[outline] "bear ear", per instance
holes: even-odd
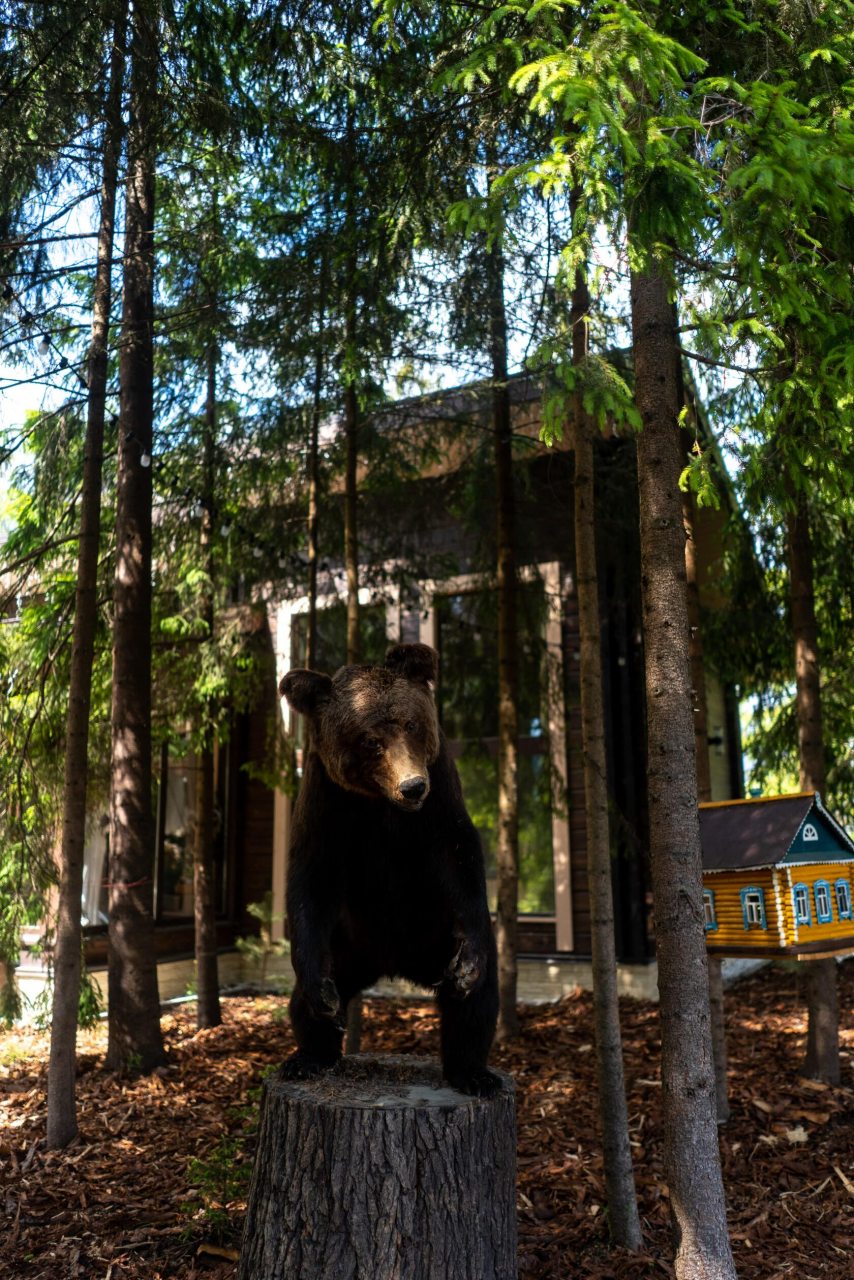
[[[293,669],[282,678],[279,687],[280,696],[285,697],[292,708],[301,714],[312,715],[320,705],[328,699],[331,693],[332,681],[330,676],[307,669]]]
[[[415,681],[428,682],[435,682],[438,674],[438,656],[435,650],[429,646],[415,643],[395,645],[387,653],[384,665],[396,675]]]

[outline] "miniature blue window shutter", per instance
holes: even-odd
[[[835,887],[837,906],[837,914],[839,919],[852,919],[852,914],[850,884],[847,879],[840,879],[835,882]]]
[[[716,931],[718,928],[718,924],[715,906],[715,895],[713,890],[703,890],[703,897],[705,932]]]
[[[767,929],[763,889],[758,887],[750,886],[741,890],[740,894],[742,907],[744,929],[756,928]]]
[[[814,893],[816,909],[816,917],[819,922],[829,922],[833,919],[831,899],[830,886],[828,881],[821,881],[816,881],[814,887]]]
[[[809,887],[804,883],[797,883],[792,888],[792,892],[795,923],[810,925],[812,921],[810,904]]]

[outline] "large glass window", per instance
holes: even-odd
[[[109,816],[105,813],[87,818],[84,853],[82,908],[82,923],[84,927],[92,927],[108,923],[108,891],[107,880],[109,841]]]
[[[156,922],[192,919],[194,911],[193,841],[195,837],[195,799],[198,764],[193,756],[173,759],[165,749],[161,753],[159,785],[155,787],[155,815],[156,855],[153,910]],[[107,924],[109,916],[109,818],[106,812],[88,819],[84,855],[82,909],[82,924],[88,928]],[[229,744],[225,744],[216,755],[213,827],[217,913],[226,912],[226,825],[224,819],[228,805],[229,763]]]
[[[437,596],[433,599],[440,664],[437,694],[441,721],[459,770],[467,806],[484,843],[489,901],[494,909],[496,892],[498,709],[497,601],[495,591],[472,591]],[[551,760],[543,726],[545,689],[543,629],[545,602],[541,583],[522,586],[517,595],[519,650],[519,737],[518,741],[520,913],[553,915],[555,911],[554,870],[552,841]]]
[[[193,915],[194,907],[193,845],[195,804],[195,770],[186,760],[165,764],[159,808],[160,829],[158,845],[159,849],[157,917],[161,919],[185,918]]]
[[[315,669],[332,674],[346,663],[347,645],[347,621],[346,604],[337,603],[317,609],[317,637]],[[368,663],[382,663],[389,644],[386,628],[386,610],[384,605],[360,607],[360,627],[362,647],[362,661]],[[304,613],[293,616],[291,634],[291,668],[306,666],[308,619]]]

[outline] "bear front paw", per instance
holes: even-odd
[[[446,1078],[453,1088],[469,1096],[484,1098],[490,1098],[494,1096],[501,1090],[502,1082],[499,1077],[486,1068],[466,1071],[456,1071],[452,1073],[446,1073]]]
[[[445,971],[445,975],[451,982],[458,993],[464,998],[472,993],[479,985],[485,972],[485,957],[468,938],[464,938],[452,960]]]

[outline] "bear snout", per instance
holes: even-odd
[[[410,804],[420,806],[428,791],[428,780],[422,775],[413,775],[402,780],[399,785],[399,791],[404,801]]]

